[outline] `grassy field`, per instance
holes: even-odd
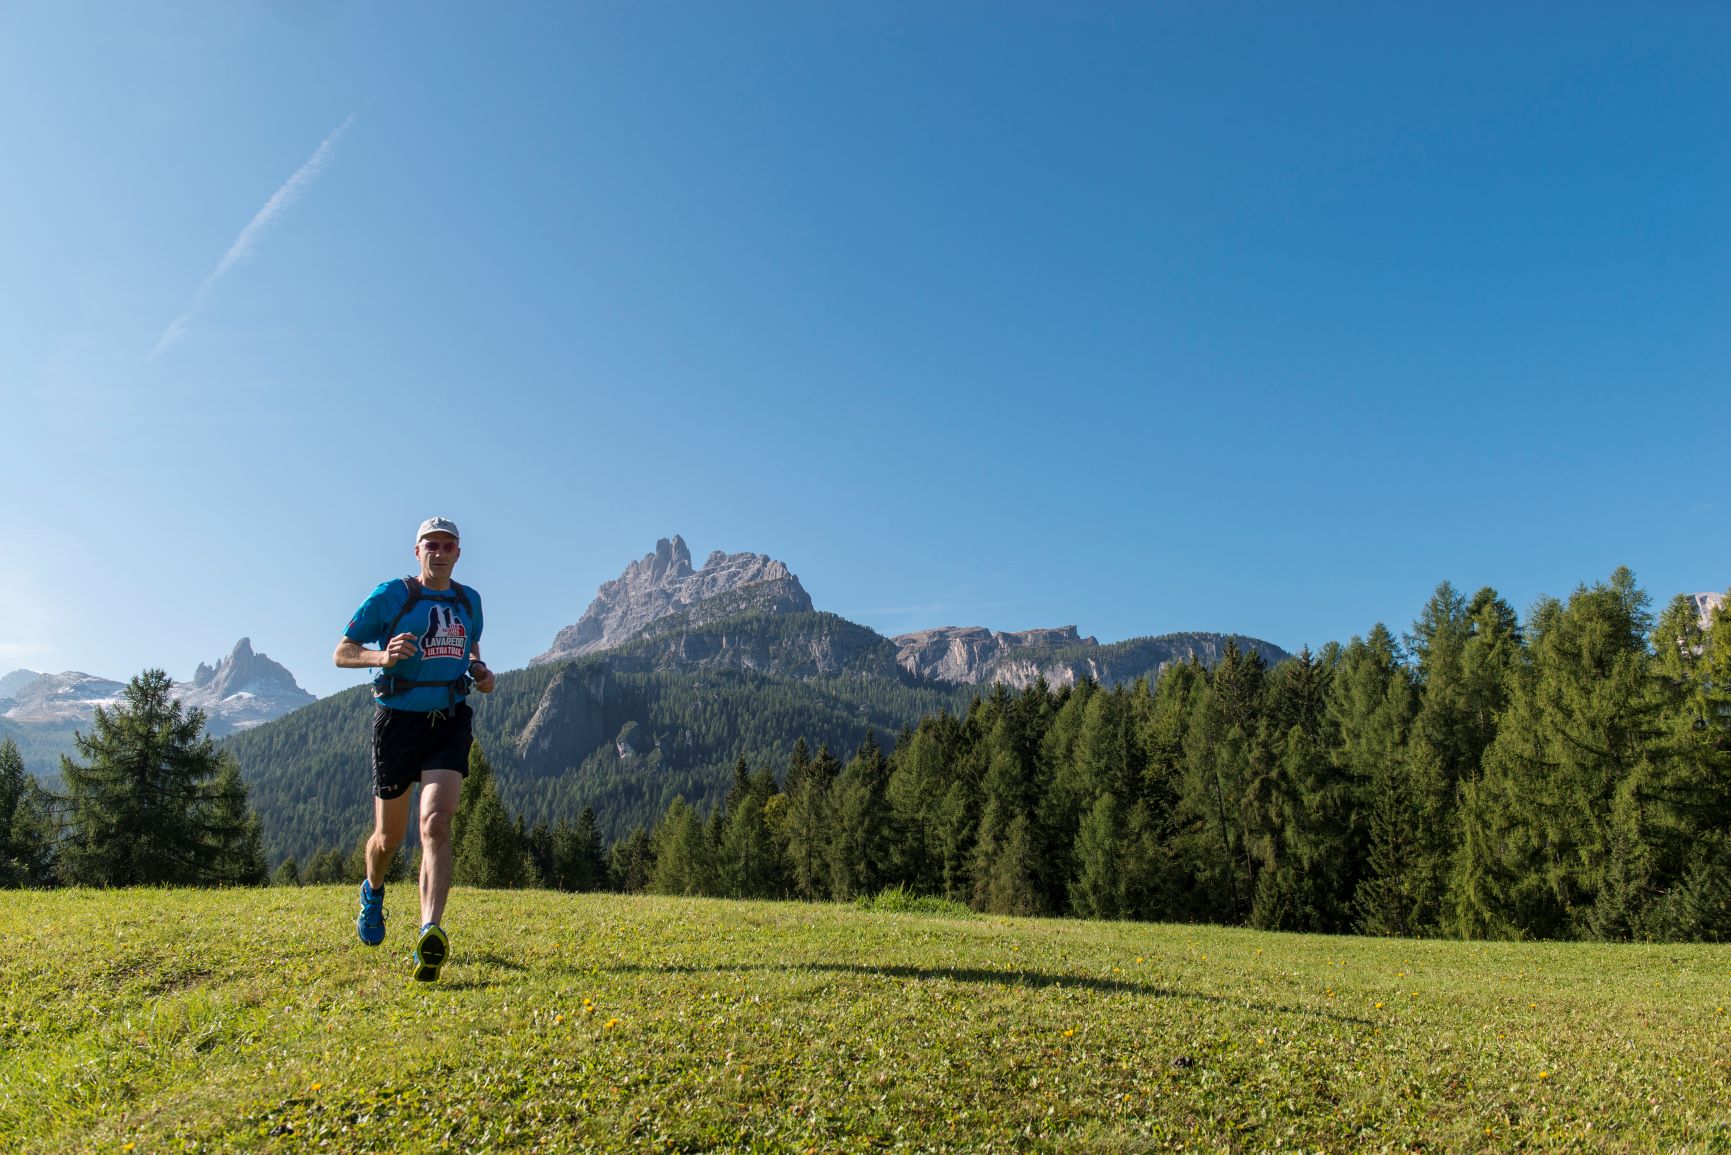
[[[1491,944],[1288,936],[1209,928],[890,913],[844,907],[457,890],[448,920],[455,956],[436,988],[407,982],[412,888],[396,886],[386,947],[369,951],[353,939],[350,889],[4,893],[0,910],[0,1151],[359,1150],[1331,1150],[1731,1150],[1731,951],[1720,947]]]

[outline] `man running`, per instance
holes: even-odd
[[[421,927],[412,956],[416,981],[435,982],[449,952],[449,939],[440,925],[452,875],[452,821],[458,805],[472,739],[472,712],[464,699],[470,688],[490,694],[496,680],[477,652],[483,622],[480,595],[451,579],[460,551],[458,527],[448,519],[431,517],[420,525],[414,549],[420,575],[386,582],[375,588],[355,613],[333,655],[340,668],[374,668],[373,777],[375,828],[366,846],[366,878],[362,883],[357,932],[363,944],[379,946],[385,935],[384,874],[406,831],[410,785],[420,781],[420,895]]]

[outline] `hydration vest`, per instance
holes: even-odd
[[[448,695],[447,710],[472,689],[473,680],[466,671],[455,679],[441,680],[410,680],[383,669],[373,678],[373,695],[378,699],[394,696],[416,688],[445,687]],[[407,598],[384,634],[386,645],[396,635],[398,625],[423,598],[440,601],[448,600],[439,594],[429,594],[418,577],[408,576],[401,579],[407,590]],[[454,580],[450,583],[453,599],[464,612],[472,617],[473,610],[465,588]]]

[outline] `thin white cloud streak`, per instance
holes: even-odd
[[[336,143],[353,122],[355,114],[351,113],[317,148],[308,160],[285,181],[248,223],[201,284],[186,310],[169,324],[159,338],[150,356],[158,356],[184,338],[193,317],[202,306],[217,282],[233,267],[251,255],[259,238],[282,213],[299,199],[328,164]]]

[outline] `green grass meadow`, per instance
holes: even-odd
[[[1496,1150],[1731,1151],[1731,950],[1718,946],[1498,944],[1294,936],[1215,928],[888,912],[848,907],[457,889],[446,920],[455,953],[437,987],[407,981],[414,888],[391,888],[386,946],[369,950],[354,940],[351,888],[4,893],[0,906],[0,1151],[968,1150]]]

